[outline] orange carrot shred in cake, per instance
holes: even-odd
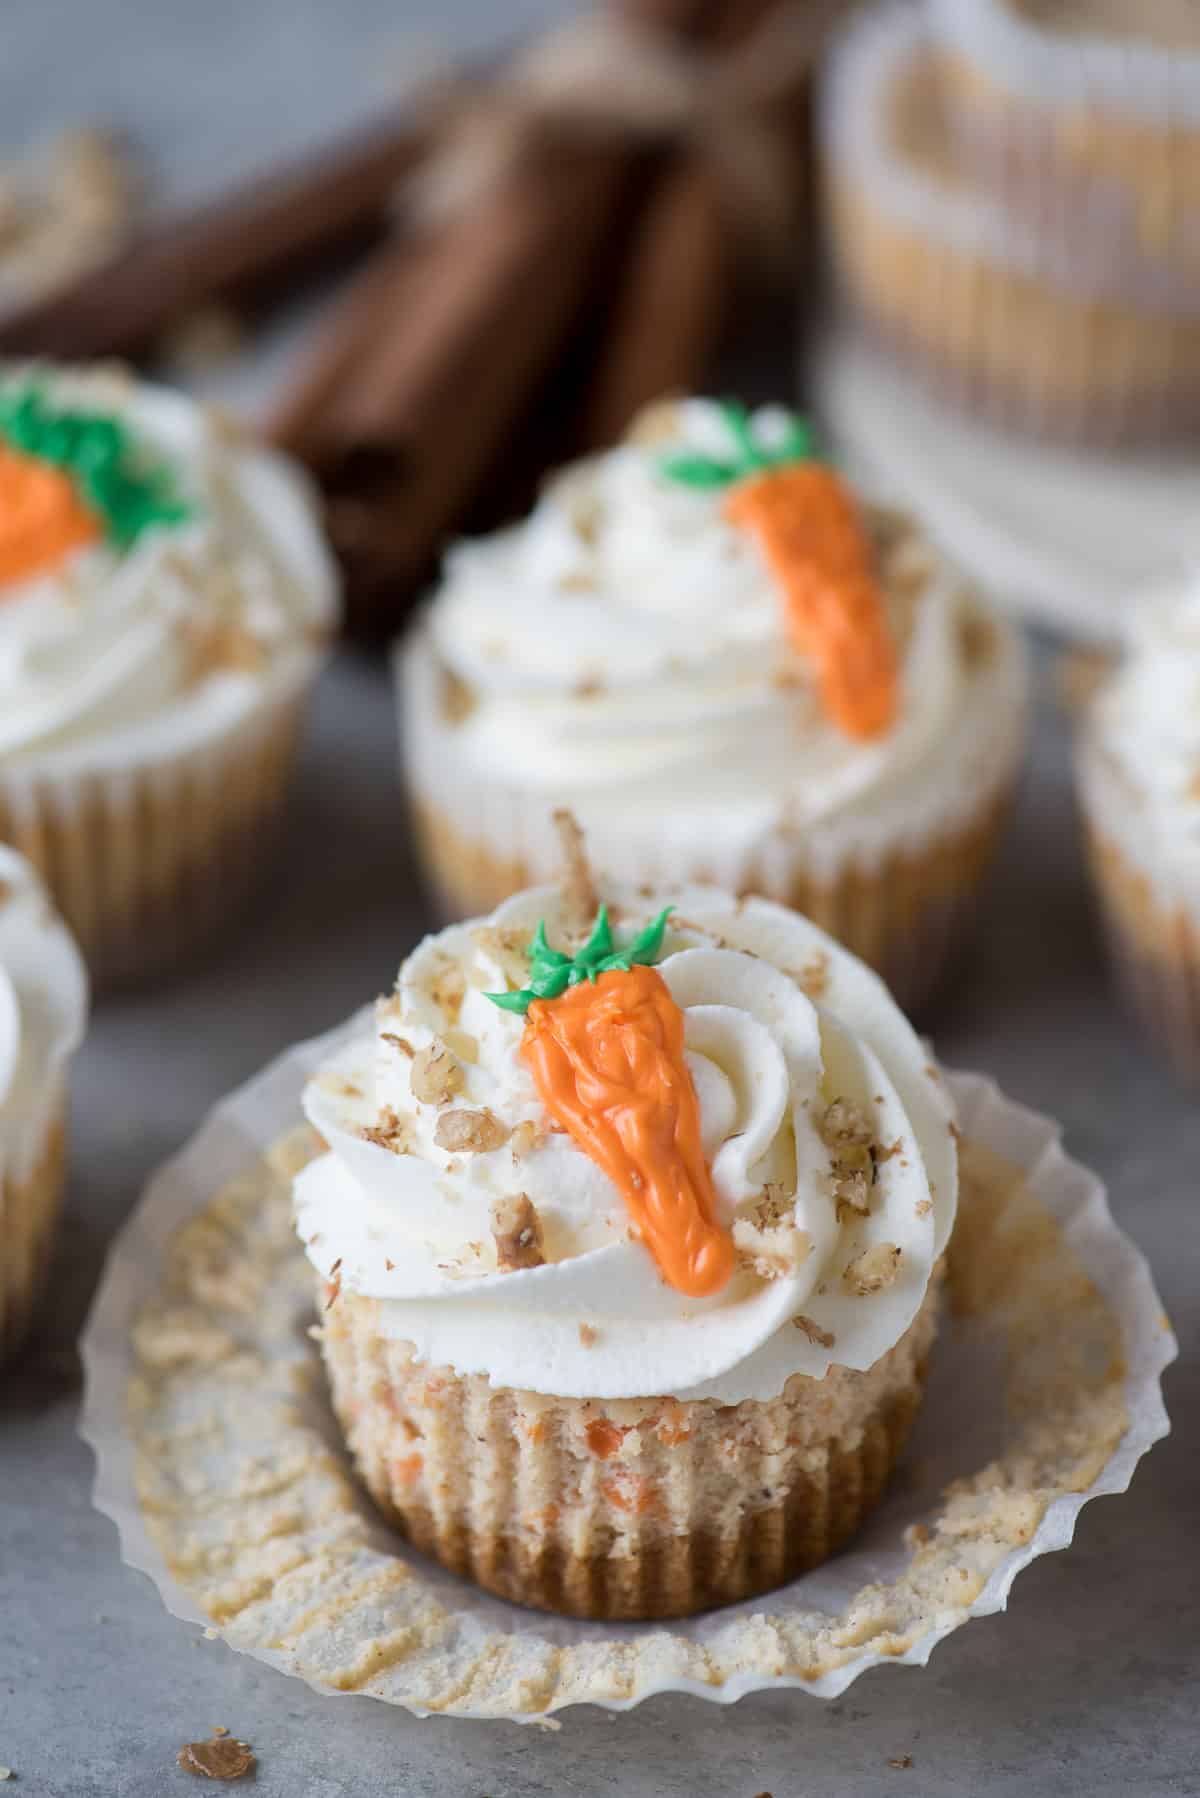
[[[540,924],[531,947],[531,984],[522,991],[490,995],[500,1007],[526,1015],[522,1052],[548,1113],[612,1181],[666,1282],[691,1297],[706,1297],[724,1288],[735,1268],[735,1251],[730,1234],[717,1222],[715,1195],[702,1144],[699,1105],[684,1050],[682,1014],[661,975],[650,964],[661,950],[666,910],[624,949],[614,945],[605,907],[601,905],[589,941],[572,957],[550,948]]]
[[[669,478],[696,487],[726,487],[725,512],[731,521],[756,539],[781,593],[789,636],[798,652],[816,666],[823,703],[831,719],[849,736],[866,740],[884,733],[894,724],[898,702],[898,665],[872,551],[855,497],[839,473],[815,457],[812,433],[802,419],[791,419],[780,445],[766,449],[755,439],[745,408],[728,402],[721,408],[737,452],[730,461],[692,454],[669,456],[662,465]]]

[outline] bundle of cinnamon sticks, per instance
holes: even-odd
[[[478,124],[478,105],[392,123],[139,240],[69,291],[0,322],[0,352],[144,356],[165,327],[201,303],[284,291],[320,259],[365,250],[268,421],[270,436],[311,468],[326,499],[328,528],[347,577],[351,625],[368,634],[390,633],[450,534],[496,522],[525,506],[546,466],[613,441],[640,407],[664,393],[700,387],[708,378],[745,264],[736,193],[702,130],[628,131],[561,111],[516,116],[502,167],[440,216],[395,221],[396,186]],[[832,9],[809,0],[610,0],[609,10],[653,52],[663,48],[712,88],[723,64],[779,14],[805,14],[814,54]],[[803,167],[806,54],[802,37],[793,82],[771,98],[770,128],[793,171]],[[804,248],[798,209],[794,253],[781,259],[798,273]]]

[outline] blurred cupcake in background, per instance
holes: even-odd
[[[25,860],[0,844],[0,1362],[13,1351],[25,1333],[43,1286],[63,1191],[65,1162],[67,1063],[82,1037],[87,1007],[87,983],[82,961],[67,930],[51,909],[43,887]]]
[[[241,442],[190,401],[117,372],[24,365],[0,369],[0,835],[38,866],[99,978],[139,976],[177,957],[222,923],[252,887],[277,830],[305,704],[338,615],[337,584],[306,489],[283,462]]]
[[[711,881],[739,894],[760,894],[801,909],[882,972],[903,1004],[917,1004],[935,984],[968,913],[1017,771],[1024,733],[1025,669],[1020,641],[942,564],[911,520],[857,499],[837,472],[815,457],[808,428],[789,413],[693,400],[654,408],[618,448],[569,468],[554,480],[527,521],[450,552],[441,585],[398,656],[407,779],[426,870],[449,916],[476,915],[560,865],[551,808],[573,808],[600,862],[631,885]]]
[[[1084,710],[1077,756],[1078,785],[1090,856],[1117,980],[1131,1010],[1186,1082],[1200,1087],[1200,578],[1197,574],[1182,591],[1146,600],[1139,608],[1126,659],[1097,685]]]
[[[1158,0],[1145,8],[1112,0],[1057,7],[1048,0],[932,0],[928,6],[892,5],[862,14],[845,33],[832,59],[822,109],[832,253],[842,292],[868,330],[951,401],[1003,427],[1055,439],[1108,444],[1173,440],[1200,430],[1200,41],[1194,7]],[[1181,41],[1170,43],[1171,14]]]

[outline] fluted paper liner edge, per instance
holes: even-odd
[[[117,1525],[124,1561],[150,1576],[170,1611],[323,1692],[367,1693],[418,1713],[536,1721],[577,1702],[623,1710],[667,1690],[729,1703],[753,1691],[789,1686],[831,1698],[880,1661],[925,1664],[935,1644],[969,1618],[1004,1609],[1016,1574],[1038,1555],[1067,1546],[1086,1500],[1126,1489],[1141,1455],[1169,1430],[1159,1379],[1177,1349],[1143,1257],[1112,1221],[1101,1182],[1063,1153],[1053,1122],[1011,1102],[981,1076],[948,1075],[968,1145],[966,1191],[951,1251],[951,1302],[910,1456],[873,1521],[845,1554],[768,1596],[682,1622],[616,1625],[547,1617],[504,1603],[440,1571],[382,1525],[353,1478],[306,1329],[313,1320],[310,1270],[291,1232],[286,1177],[303,1079],[364,1021],[363,1017],[291,1051],[217,1107],[186,1148],[158,1172],[111,1251],[82,1343],[87,1387],[80,1430],[96,1455],[95,1505]]]

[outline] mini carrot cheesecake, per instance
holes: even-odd
[[[29,864],[0,844],[0,1362],[17,1347],[33,1317],[44,1283],[63,1191],[65,1164],[66,1082],[69,1059],[82,1037],[87,1007],[87,983],[82,961],[71,936],[50,907],[45,890]]]
[[[618,448],[563,471],[524,523],[450,552],[443,579],[398,657],[408,789],[427,872],[447,916],[475,915],[528,883],[551,878],[558,859],[550,812],[566,806],[578,816],[601,863],[630,884],[702,880],[795,905],[884,973],[902,1004],[915,1005],[931,990],[961,934],[1012,786],[1024,740],[1025,667],[1019,640],[938,557],[912,520],[860,496],[820,454],[805,421],[783,410],[692,400],[655,407]]]
[[[587,1618],[644,1618],[686,1614],[763,1592],[822,1562],[850,1538],[880,1498],[918,1406],[936,1327],[942,1259],[956,1210],[956,1131],[944,1081],[879,978],[814,925],[779,905],[698,886],[649,891],[593,879],[577,854],[568,881],[514,895],[487,917],[425,939],[362,1030],[308,1085],[304,1109],[326,1148],[294,1181],[295,1222],[318,1281],[322,1347],[335,1407],[364,1482],[384,1515],[445,1566],[519,1603]]]
[[[172,960],[223,924],[252,885],[278,827],[305,702],[337,615],[336,583],[306,490],[284,464],[239,440],[193,403],[114,370],[0,365],[0,836],[36,864],[99,977],[139,976]]]
[[[1077,753],[1078,786],[1090,858],[1116,977],[1129,1007],[1184,1081],[1200,1088],[1200,584],[1194,580],[1182,589],[1142,600],[1131,628],[1127,654],[1094,689],[1084,712]]]

